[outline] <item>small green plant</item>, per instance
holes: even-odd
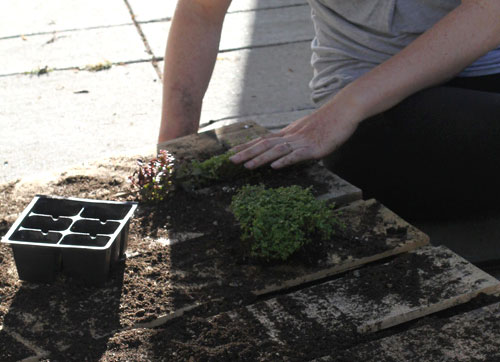
[[[102,62],[94,64],[90,64],[85,66],[84,69],[85,70],[92,72],[96,72],[109,69],[112,67],[112,63],[109,61],[104,61],[106,62]]]
[[[184,189],[193,189],[205,186],[215,181],[226,180],[230,180],[248,171],[241,165],[237,165],[228,159],[235,153],[233,152],[228,152],[223,154],[214,156],[204,161],[193,160],[189,163],[180,166],[176,172],[176,180]]]
[[[53,71],[53,69],[48,67],[49,66],[47,66],[40,68],[36,68],[28,72],[23,73],[25,74],[30,75],[38,75],[36,76],[46,75]]]
[[[230,208],[240,224],[243,233],[241,239],[251,241],[251,255],[268,260],[286,260],[304,245],[310,242],[312,238],[318,237],[324,240],[331,237],[338,222],[332,209],[333,205],[315,199],[310,188],[303,188],[299,186],[282,187],[274,189],[267,189],[262,186],[250,186],[246,185],[233,198]]]
[[[142,199],[147,202],[161,202],[165,197],[173,188],[174,157],[167,150],[161,150],[157,157],[145,162],[141,160],[137,160],[139,169],[135,171],[133,175],[129,177],[133,185],[139,192]]]

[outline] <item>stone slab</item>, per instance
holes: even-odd
[[[173,17],[177,0],[129,0],[133,12],[136,20],[140,22],[145,22],[154,20],[170,18]],[[284,7],[301,5],[305,5],[308,3],[304,0],[236,0],[231,3],[227,13],[244,11],[248,11],[279,7]]]
[[[213,76],[204,99],[201,117],[201,127],[205,126],[212,120],[240,117],[257,114],[265,114],[294,111],[313,108],[308,83],[312,77],[312,69],[310,65],[310,47],[308,43],[298,43],[274,47],[238,51],[220,54],[216,63]],[[163,68],[163,61],[159,66]]]
[[[469,361],[491,361],[500,360],[500,302],[473,311],[455,316],[447,320],[427,324],[380,340],[357,346],[346,353],[351,360],[364,361]],[[336,356],[326,356],[316,361],[337,361]]]
[[[81,67],[109,62],[116,63],[150,59],[150,56],[146,53],[144,45],[134,25],[124,26],[39,35],[28,36],[21,38],[4,39],[0,41],[0,53],[10,55],[3,57],[0,75],[29,72],[46,67],[53,69],[75,67]]]
[[[47,171],[61,169],[114,155],[125,155],[149,148],[147,154],[154,154],[160,118],[161,100],[161,85],[151,64],[145,63],[114,67],[109,70],[95,73],[78,71],[53,72],[48,75],[38,77],[21,75],[0,78],[0,98],[2,102],[0,109],[0,126],[2,130],[0,137],[0,182],[11,181],[21,177],[36,175]]]
[[[124,24],[131,24],[132,20],[129,12],[123,0],[108,0],[104,1],[94,0],[74,0],[70,1],[60,0],[53,0],[49,1],[41,0],[2,0],[0,3],[0,14],[2,14],[2,20],[0,24],[0,38],[58,31],[78,29],[83,29],[93,27],[103,27]]]
[[[228,51],[236,49],[266,46],[301,41],[308,41],[312,40],[314,33],[312,22],[310,15],[310,8],[306,6],[289,7],[249,12],[239,12],[226,15],[222,32],[219,48],[220,51]],[[167,36],[171,22],[168,21],[143,24],[141,27],[156,57],[164,57]]]

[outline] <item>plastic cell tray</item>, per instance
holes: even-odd
[[[130,219],[137,207],[137,203],[131,202],[120,202],[70,198],[62,198],[43,196],[39,195],[34,198],[1,241],[11,245],[19,277],[22,281],[47,282],[53,281],[59,272],[79,279],[89,284],[102,285],[106,281],[110,268],[119,260],[123,258],[127,247],[129,225]]]

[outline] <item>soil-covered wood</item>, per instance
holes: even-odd
[[[192,318],[174,321],[167,327],[155,331],[143,332],[137,337],[125,331],[111,339],[112,346],[105,356],[120,356],[124,348],[132,355],[142,353],[158,359],[228,361],[237,360],[285,360],[302,361],[342,352],[366,339],[364,333],[390,326],[394,315],[398,314],[398,323],[403,323],[449,306],[451,300],[453,304],[465,302],[481,292],[491,292],[499,289],[500,283],[494,278],[476,268],[445,248],[427,247],[398,257],[387,263],[376,266],[368,266],[337,279],[209,318]],[[131,343],[134,347],[126,348]]]
[[[130,224],[129,243],[126,260],[114,267],[104,288],[88,287],[75,280],[61,276],[51,285],[19,282],[10,248],[0,243],[0,324],[8,337],[38,346],[39,350],[49,352],[51,360],[95,360],[101,357],[105,360],[146,360],[171,358],[185,361],[188,351],[201,351],[200,357],[228,360],[240,353],[249,358],[276,360],[285,355],[292,356],[292,349],[283,347],[266,332],[261,336],[263,325],[257,316],[262,312],[242,307],[262,300],[268,294],[339,273],[382,258],[414,249],[427,243],[427,237],[374,200],[356,202],[338,209],[337,216],[345,227],[339,227],[330,242],[314,240],[286,262],[262,262],[251,257],[246,245],[240,241],[240,230],[228,208],[232,197],[239,187],[245,184],[263,184],[269,187],[293,185],[310,186],[316,196],[341,202],[352,201],[360,197],[359,190],[312,164],[299,166],[280,171],[268,171],[241,179],[224,182],[193,192],[178,189],[157,205],[141,204]],[[35,194],[114,200],[132,200],[136,198],[127,180],[136,168],[135,157],[114,159],[81,169],[76,169],[42,179],[24,180],[0,186],[0,236],[5,233]],[[206,157],[248,139],[243,126],[194,137],[189,147],[182,143],[176,144],[179,158]],[[331,323],[351,321],[353,313],[342,312]],[[351,346],[351,334],[342,333],[342,346]],[[249,315],[247,328],[241,329],[241,312]],[[373,322],[364,329],[370,330],[370,325],[384,326],[386,320]],[[392,273],[382,273],[378,282],[383,283]],[[143,328],[161,326],[159,332]],[[326,332],[325,337],[313,333],[319,340],[331,336]],[[224,313],[239,307],[237,314]],[[414,273],[411,279],[400,273],[403,279],[416,280]],[[193,341],[194,326],[199,324],[195,337]],[[253,132],[262,132],[252,126],[248,128]],[[304,357],[299,350],[294,357]],[[189,317],[178,318],[186,311]],[[479,281],[474,290],[478,290],[482,285]],[[375,294],[364,299],[376,299]]]
[[[376,202],[362,202],[344,209],[340,215],[346,228],[339,229],[331,243],[314,243],[285,263],[263,263],[250,257],[245,245],[240,242],[240,230],[227,208],[240,180],[229,184],[222,184],[193,193],[180,190],[159,205],[141,204],[130,226],[129,244],[126,261],[115,268],[104,288],[93,288],[82,285],[77,281],[61,277],[52,284],[43,285],[19,282],[10,248],[3,243],[0,247],[1,312],[0,319],[4,326],[21,333],[23,337],[38,344],[55,355],[86,344],[93,344],[98,351],[107,348],[100,344],[116,331],[137,325],[152,326],[159,325],[196,306],[199,315],[210,315],[255,301],[258,294],[285,288],[304,282],[324,277],[352,267],[365,257],[370,258],[378,254],[400,252],[427,242],[426,236],[405,223]],[[126,178],[135,170],[135,158],[111,160],[90,170],[75,170],[46,181],[24,181],[3,186],[0,224],[4,233],[35,194],[44,194],[103,199],[134,199],[134,195],[116,196],[130,189]],[[301,167],[278,172],[278,177],[260,178],[249,181],[266,183],[272,186],[295,184],[310,186],[311,180]],[[313,182],[314,192],[320,196],[330,189],[331,183]]]
[[[375,341],[357,346],[354,348],[336,355],[326,356],[316,362],[365,361],[381,362],[404,361],[500,361],[500,303],[491,305],[446,319],[433,319],[426,321],[421,326]]]

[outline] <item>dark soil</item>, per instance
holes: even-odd
[[[218,184],[210,188],[189,192],[179,189],[158,205],[141,204],[131,222],[127,260],[115,266],[104,288],[89,287],[75,280],[62,276],[49,285],[18,281],[10,248],[4,244],[0,244],[0,323],[51,353],[51,361],[84,360],[153,360],[210,360],[217,361],[248,360],[281,360],[285,354],[289,360],[303,360],[311,350],[296,351],[293,345],[279,346],[263,334],[259,323],[249,321],[245,328],[223,315],[206,319],[211,316],[258,300],[253,292],[271,284],[279,284],[286,280],[323,270],[328,254],[335,253],[342,259],[372,255],[388,250],[387,237],[396,237],[403,241],[408,238],[408,230],[387,224],[384,230],[373,234],[373,227],[381,222],[378,212],[381,206],[375,202],[363,215],[360,229],[352,230],[349,224],[350,215],[347,211],[339,215],[346,227],[337,229],[332,242],[315,240],[285,263],[267,263],[251,258],[240,238],[240,230],[227,206],[238,187],[248,183],[262,183],[269,187],[297,184],[306,187],[312,186],[316,196],[328,190],[327,184],[312,184],[300,166],[275,173],[265,173],[255,177]],[[63,174],[51,181],[34,183],[16,183],[0,186],[0,235],[5,234],[18,215],[36,194],[112,200],[134,200],[137,195],[128,193],[130,188],[126,178],[135,170],[135,158],[113,160],[94,167],[91,172],[74,172]],[[318,332],[308,337],[312,346],[314,341],[343,350],[359,342],[359,336],[348,328],[344,334],[329,335],[327,331],[309,326]],[[135,330],[117,332],[138,323],[147,322],[193,304],[201,304],[197,309],[157,330]],[[192,239],[170,245],[165,241],[185,232],[200,234]],[[367,291],[366,298],[380,298],[393,289]],[[393,279],[406,277],[403,260]],[[290,326],[288,338],[301,335]],[[381,283],[387,282],[382,274],[373,276]],[[194,350],[199,358],[191,359]]]
[[[0,333],[0,354],[2,362],[18,361],[35,355],[35,353],[17,341],[10,335],[6,332],[2,330]]]
[[[437,267],[428,256],[411,253],[398,256],[387,264],[370,267],[368,274],[362,270],[358,272],[349,272],[351,278],[354,278],[361,284],[359,293],[366,301],[370,301],[375,303],[379,302],[389,294],[396,295],[407,302],[411,306],[417,306],[421,304],[421,299],[428,294],[421,284],[421,280],[426,278],[440,271],[443,266]],[[438,295],[434,295],[430,302],[435,302],[439,299]]]
[[[246,183],[262,183],[269,187],[285,186],[295,184],[312,188],[316,195],[324,193],[328,188],[328,184],[314,183],[305,175],[303,167],[295,167],[275,173],[265,172],[256,177],[219,184],[211,188],[189,193],[179,189],[158,205],[141,204],[131,222],[127,261],[115,266],[104,288],[91,287],[62,275],[53,283],[47,285],[18,281],[10,246],[0,244],[0,323],[14,331],[21,331],[23,337],[50,352],[53,358],[64,360],[69,355],[95,359],[106,350],[107,339],[116,331],[140,322],[146,322],[193,304],[201,303],[195,314],[201,316],[211,315],[256,301],[252,291],[260,289],[268,283],[275,284],[322,267],[314,255],[320,248],[311,249],[311,257],[304,250],[289,262],[270,265],[250,258],[240,241],[239,229],[227,208],[237,188]],[[131,188],[126,178],[136,169],[134,158],[122,158],[98,165],[88,170],[71,171],[45,181],[27,182],[15,182],[1,186],[0,232],[4,235],[35,194],[40,194],[97,199],[134,200],[136,195],[128,193]],[[197,232],[203,236],[169,246],[156,241],[171,238],[172,233]]]

